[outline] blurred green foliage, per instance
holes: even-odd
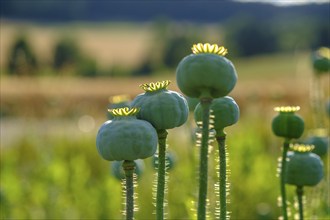
[[[226,33],[225,45],[229,48],[230,53],[234,56],[251,56],[260,54],[273,53],[279,50],[278,46],[278,42],[277,35],[273,29],[266,22],[258,21],[252,18],[246,17],[239,17],[232,21],[227,24]]]
[[[9,73],[19,75],[45,75],[45,72],[49,72],[48,75],[69,75],[90,77],[103,76],[117,77],[120,76],[133,76],[154,75],[165,72],[173,71],[182,58],[191,52],[191,48],[194,43],[203,42],[208,42],[223,45],[229,50],[228,58],[232,58],[257,56],[265,54],[278,53],[287,53],[291,54],[298,51],[310,51],[321,46],[330,47],[329,37],[330,29],[327,21],[320,19],[297,16],[286,16],[270,20],[257,20],[253,16],[241,15],[232,18],[226,21],[213,26],[211,33],[208,24],[190,23],[178,23],[162,18],[155,19],[150,25],[152,37],[146,48],[147,51],[141,61],[134,66],[113,63],[111,66],[101,69],[99,68],[97,60],[82,51],[80,42],[74,32],[69,36],[62,36],[54,42],[54,45],[51,64],[37,65],[37,60],[42,60],[42,55],[34,53],[31,46],[33,41],[29,42],[27,36],[20,36],[14,41],[7,59]],[[133,23],[133,25],[141,25],[138,23]],[[105,24],[104,28],[109,28]]]
[[[55,46],[54,51],[53,66],[56,70],[67,67],[68,66],[76,65],[78,61],[80,56],[81,51],[80,53],[77,43],[72,39],[68,38],[63,38],[58,41]]]
[[[149,51],[144,60],[138,68],[134,71],[133,75],[148,75],[153,74],[160,71],[168,69],[172,70],[176,68],[181,59],[191,52],[192,45],[196,43],[206,41],[205,37],[203,38],[198,25],[180,24],[171,22],[164,18],[157,18],[153,23],[153,42],[151,42]]]
[[[14,75],[27,76],[31,76],[36,75],[36,72],[38,65],[36,56],[28,41],[28,40],[25,35],[18,35],[14,41],[14,42],[10,50],[10,53],[8,58],[7,67],[9,74]]]
[[[83,54],[80,49],[79,46],[73,38],[65,37],[57,42],[54,49],[53,66],[54,69],[64,74],[75,74],[81,76],[93,77],[97,75],[98,70],[96,60],[93,59]]]
[[[1,153],[1,184],[0,193],[1,219],[120,219],[122,204],[121,183],[114,177],[110,175],[109,162],[101,159],[97,153],[95,145],[95,136],[94,131],[91,135],[84,134],[77,136],[58,136],[50,134],[42,135],[35,133],[23,134],[8,146],[2,146]],[[270,129],[262,119],[252,118],[242,118],[238,125],[227,130],[228,136],[227,140],[231,173],[230,177],[231,187],[229,210],[232,211],[232,219],[276,219],[280,214],[280,210],[277,206],[277,198],[279,194],[278,178],[276,176],[276,169],[281,143],[272,136]],[[191,127],[187,125],[181,128],[169,133],[169,149],[176,154],[177,161],[176,165],[169,174],[168,219],[194,219],[194,206],[193,201],[197,201],[197,190],[198,150],[190,138]],[[152,192],[154,173],[151,158],[145,160],[146,168],[138,183],[136,190],[138,194],[136,201],[140,210],[136,214],[136,219],[154,219]],[[329,205],[326,198],[327,192],[327,177],[321,184],[314,188],[306,188],[306,216],[317,214],[319,219],[326,218]],[[214,185],[216,178],[213,171],[215,166],[214,161],[215,149],[210,155],[210,168],[209,195],[210,203],[214,205]],[[288,188],[292,212],[296,212],[293,205],[294,189]],[[214,208],[211,204],[210,208],[211,218]]]

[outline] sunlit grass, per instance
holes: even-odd
[[[53,218],[64,219],[81,218],[102,219],[121,218],[121,183],[110,175],[110,169],[108,161],[100,160],[95,147],[95,132],[71,134],[69,129],[68,133],[56,134],[49,133],[42,135],[38,133],[20,134],[4,148],[1,149],[1,217],[15,219],[42,219]],[[230,154],[231,180],[230,208],[233,219],[255,218],[274,219],[279,215],[279,209],[276,204],[279,193],[277,184],[276,169],[280,143],[274,140],[270,130],[261,118],[257,119],[252,117],[248,118],[243,115],[241,122],[229,129],[231,134],[228,138],[227,143]],[[170,132],[169,139],[169,149],[175,153],[177,161],[174,167],[169,174],[168,217],[174,219],[190,218],[193,214],[191,207],[191,201],[196,200],[197,196],[196,192],[197,150],[191,139],[191,128],[187,125]],[[155,171],[152,166],[152,161],[148,159],[146,163],[146,169],[139,181],[137,191],[139,195],[137,201],[140,210],[136,213],[136,219],[154,218],[153,211],[151,186]],[[313,200],[323,205],[314,208],[311,212],[317,212],[319,217],[326,215],[326,200],[321,196],[318,200],[314,195]],[[317,188],[306,192],[318,193],[326,191],[326,184],[324,183]]]

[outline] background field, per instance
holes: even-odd
[[[49,76],[27,77],[9,76],[5,74],[4,61],[8,54],[8,48],[21,24],[3,22],[1,29],[0,53],[1,75],[1,183],[0,189],[1,219],[121,219],[120,211],[122,204],[120,182],[110,175],[109,163],[98,156],[95,145],[95,138],[98,128],[106,119],[106,110],[109,96],[127,94],[132,98],[143,91],[137,86],[143,83],[169,79],[173,82],[168,89],[179,91],[176,85],[174,69],[167,69],[151,76],[131,77],[109,77],[87,78],[67,76]],[[311,51],[303,50],[296,50],[291,52],[232,59],[237,69],[239,79],[234,91],[230,94],[240,106],[241,116],[239,123],[227,129],[231,174],[230,208],[232,219],[276,219],[280,214],[280,209],[277,204],[279,193],[278,178],[276,177],[277,159],[280,154],[281,139],[274,136],[270,129],[270,123],[275,114],[273,107],[280,105],[301,105],[300,115],[305,119],[306,127],[302,140],[314,132],[314,116],[310,105],[313,94],[312,86],[314,81],[310,58]],[[131,66],[137,65],[150,48],[148,42],[153,37],[148,24],[115,24],[91,28],[86,25],[44,27],[24,24],[32,46],[46,64],[51,58],[51,46],[58,34],[74,31],[84,52],[95,58],[103,68],[113,63]],[[198,150],[194,143],[194,124],[191,116],[186,125],[169,131],[169,149],[176,154],[176,164],[170,175],[168,202],[168,219],[192,219],[194,215],[194,203],[197,198],[197,186]],[[323,181],[315,188],[306,188],[306,215],[310,219],[329,219],[329,156],[323,158],[326,175]],[[139,210],[136,214],[136,219],[153,219],[152,181],[155,174],[148,158],[145,162],[145,171],[138,182],[137,190]],[[213,193],[214,173],[213,151],[210,157],[210,202],[214,201]],[[329,94],[329,74],[320,77],[326,101]],[[294,206],[294,187],[288,187],[292,213],[296,212]],[[210,40],[214,38],[212,25],[204,28]],[[328,134],[329,118],[324,118]],[[210,205],[211,220],[214,207]]]

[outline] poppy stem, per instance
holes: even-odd
[[[296,191],[297,196],[298,200],[299,212],[299,219],[302,220],[304,219],[303,212],[303,187],[301,186],[297,186]]]
[[[166,177],[166,140],[168,132],[164,129],[157,131],[158,135],[158,142],[159,146],[158,151],[158,168],[157,185],[156,206],[156,214],[157,220],[163,220],[164,218],[164,204]]]
[[[219,159],[220,159],[219,163],[220,173],[219,183],[220,203],[220,219],[226,219],[227,213],[227,203],[226,199],[227,195],[227,185],[227,165],[226,161],[227,157],[225,142],[226,138],[226,134],[224,133],[220,135],[222,136],[217,136],[217,140],[219,149]]]
[[[283,219],[284,220],[288,220],[287,207],[286,197],[285,180],[285,175],[287,160],[286,161],[287,156],[288,148],[289,150],[290,141],[289,139],[285,139],[282,150],[281,170],[280,173],[280,186],[282,203]]]
[[[134,180],[133,176],[135,168],[135,161],[125,160],[122,166],[125,173],[126,185],[126,206],[125,208],[126,220],[133,220],[134,218]]]
[[[202,109],[203,113],[202,126],[202,139],[200,151],[200,157],[199,178],[199,191],[198,208],[198,212],[197,214],[198,220],[205,220],[206,218],[206,208],[207,202],[206,204],[207,195],[208,173],[208,150],[209,128],[210,106],[212,102],[212,98],[201,98],[200,102],[201,102]]]

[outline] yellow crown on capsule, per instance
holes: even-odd
[[[300,110],[300,106],[279,106],[281,107],[276,107],[275,106],[274,111],[279,112],[288,113],[292,112],[292,113],[296,112]]]
[[[290,144],[290,149],[296,152],[304,153],[306,152],[310,152],[316,147],[313,145],[297,144],[297,143],[295,144]]]
[[[108,109],[109,112],[114,116],[131,116],[135,115],[139,112],[139,108],[134,108],[124,107],[124,108]]]
[[[142,84],[140,86],[144,91],[149,92],[157,91],[158,90],[166,88],[164,89],[166,89],[171,82],[170,80],[163,80],[165,81],[160,81],[153,83],[154,82]]]
[[[206,53],[216,54],[221,56],[225,56],[228,52],[228,51],[225,47],[221,46],[219,46],[216,44],[212,44],[212,45],[208,43],[202,44],[204,43],[196,43],[198,44],[194,44],[192,48],[191,48],[193,53],[195,54]]]

